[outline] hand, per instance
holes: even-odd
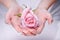
[[[37,35],[34,33],[36,33],[35,29],[25,28],[23,29],[20,24],[20,17],[16,16],[12,17],[12,18],[11,22],[13,23],[11,23],[14,28],[15,28],[17,32],[21,33],[26,36],[31,36],[34,35],[32,36]]]
[[[23,29],[23,33],[27,35],[29,34],[34,35],[36,35],[36,31],[35,27],[39,26],[38,25],[37,21],[38,23],[38,21],[36,17],[35,15],[34,17],[34,15],[30,8],[25,8],[23,12],[22,11],[21,22],[21,26]],[[30,33],[27,33],[28,30]],[[32,28],[33,27],[35,28]]]
[[[15,29],[17,32],[22,32],[23,34],[28,36],[29,35],[37,35],[34,33],[36,33],[35,29],[28,29],[30,28],[22,29],[20,26],[20,17],[19,17],[16,15],[22,13],[23,9],[19,6],[15,6],[10,8],[9,9],[6,15],[6,22],[7,24],[11,24]]]
[[[20,22],[20,18],[16,16],[18,15],[17,14],[21,13],[23,9],[19,6],[18,5],[14,5],[10,7],[6,15],[6,23],[8,24],[12,24],[15,29],[16,29],[19,33],[21,29],[19,24],[20,24],[19,20]]]
[[[47,20],[49,24],[51,24],[53,20],[51,15],[47,10],[43,9],[38,9],[34,10],[35,13],[36,14],[40,21],[41,22],[40,27],[37,28],[37,32],[38,34],[41,33],[45,25],[45,23]]]

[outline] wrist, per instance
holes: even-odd
[[[14,8],[18,7],[20,5],[16,4],[18,3],[12,2],[7,6],[8,9],[13,7]]]
[[[56,0],[42,0],[41,3],[40,2],[37,8],[40,9],[44,9],[48,10],[50,6],[56,2]]]
[[[8,9],[12,7],[15,7],[19,6],[17,2],[14,0],[1,0],[1,3],[7,7]]]
[[[40,6],[36,9],[43,9],[48,10],[50,8],[47,6],[42,6],[44,5]]]
[[[35,11],[48,11],[48,9],[47,8],[39,7],[40,8],[36,8]]]
[[[48,10],[50,6],[48,5],[46,5],[42,3],[36,8],[39,9],[43,9]]]

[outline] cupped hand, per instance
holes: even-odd
[[[19,22],[19,20],[17,16],[16,15],[22,12],[22,8],[19,6],[15,5],[11,7],[10,7],[7,12],[6,16],[6,20],[5,20],[7,24],[9,24],[13,25],[14,28],[18,31],[20,31]]]
[[[37,32],[38,34],[41,33],[45,25],[45,24],[47,20],[50,25],[53,21],[52,16],[48,11],[49,10],[43,9],[37,9],[33,11],[35,12],[35,13],[39,19],[41,23],[39,27],[37,28]]]
[[[23,9],[20,6],[14,6],[10,8],[9,9],[6,15],[6,22],[7,24],[11,24],[16,31],[20,33],[20,32],[23,33],[24,35],[36,35],[36,30],[35,29],[25,28],[25,29],[21,28],[21,25],[20,25],[20,16],[18,14],[22,13]],[[17,15],[18,15],[18,16]],[[19,16],[19,17],[18,16]]]

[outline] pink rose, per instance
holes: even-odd
[[[24,11],[22,12],[21,21],[21,27],[25,27],[34,28],[32,27],[36,28],[34,27],[39,27],[39,21],[37,17],[36,18],[36,14],[35,16],[33,12],[30,8],[28,8],[24,9]]]

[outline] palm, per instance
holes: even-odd
[[[40,22],[40,27],[37,28],[37,33],[41,33],[44,27],[46,21],[48,21],[48,23],[51,23],[52,22],[52,18],[50,14],[47,10],[36,10],[34,11],[38,18],[39,18]]]
[[[19,9],[21,8],[17,9],[12,8],[11,10],[10,8],[6,15],[6,21],[7,23],[12,25],[14,29],[18,32],[21,32],[25,35],[35,35],[36,34],[36,30],[35,29],[31,29],[27,28],[23,29],[20,27],[20,17],[17,16],[19,16],[18,13],[19,15],[22,11]]]

